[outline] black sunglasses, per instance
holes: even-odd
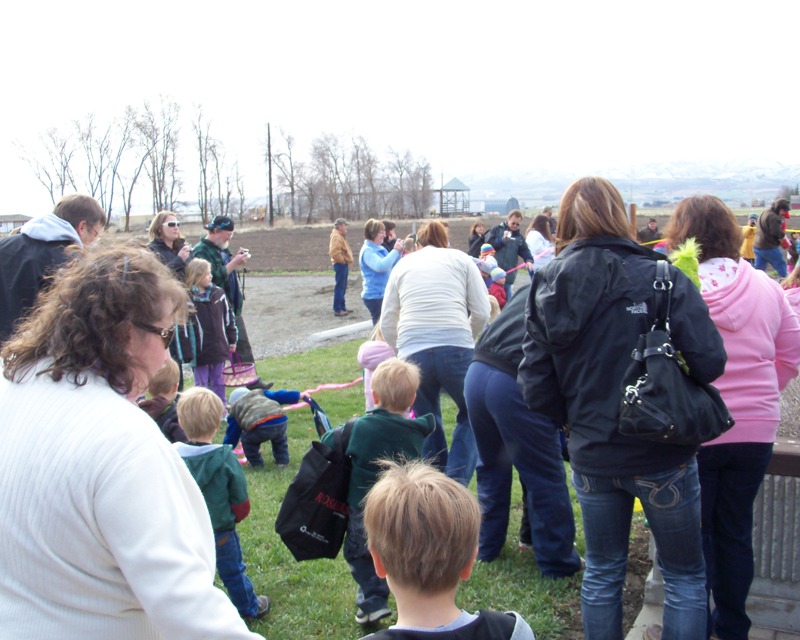
[[[177,221],[170,221],[164,223],[164,226],[170,227],[172,228],[181,226],[181,223]]]
[[[133,323],[138,327],[148,332],[159,335],[162,338],[165,348],[168,348],[175,332],[175,327],[161,328],[145,323]]]

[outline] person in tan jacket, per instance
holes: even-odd
[[[337,218],[334,223],[334,227],[331,233],[329,245],[329,253],[335,273],[335,282],[333,306],[334,315],[341,317],[349,315],[353,311],[346,309],[345,298],[349,269],[354,260],[351,248],[346,238],[348,222],[343,218]]]

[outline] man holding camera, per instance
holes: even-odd
[[[486,237],[486,242],[492,245],[496,252],[495,258],[499,267],[507,272],[506,281],[504,285],[508,302],[512,296],[512,289],[517,275],[516,271],[512,271],[521,258],[525,263],[529,273],[533,270],[533,257],[521,232],[521,227],[523,216],[520,210],[515,209],[508,213],[507,218],[503,223],[492,228]]]
[[[234,312],[238,335],[236,351],[243,362],[255,362],[242,313],[244,298],[243,290],[239,282],[238,267],[244,267],[251,256],[248,250],[240,249],[234,256],[229,250],[229,244],[234,232],[234,221],[226,216],[216,216],[205,228],[208,233],[193,249],[193,257],[205,259],[211,264],[212,281],[217,286],[223,289]],[[269,388],[273,383],[264,383],[260,378],[257,382],[247,386],[249,388]]]

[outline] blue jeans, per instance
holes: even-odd
[[[466,486],[469,484],[475,469],[478,457],[474,434],[470,425],[464,394],[464,381],[473,353],[473,349],[451,346],[443,346],[419,351],[409,356],[408,360],[418,365],[421,371],[421,381],[413,407],[416,417],[432,413],[437,421],[434,432],[426,438],[423,448],[423,456],[447,475]],[[443,389],[450,396],[457,406],[456,424],[449,453],[441,415],[440,394]]]
[[[781,278],[787,277],[787,266],[783,251],[779,248],[765,249],[754,248],[755,260],[754,268],[765,271],[769,263]]]
[[[531,528],[531,541],[540,571],[547,577],[562,577],[572,575],[581,569],[581,560],[574,547],[575,525],[562,456],[558,424],[527,407],[514,377],[482,362],[471,362],[465,379],[464,390],[470,421],[475,437],[480,460],[477,466],[477,491],[483,517],[480,534],[478,558],[484,561],[494,560],[500,553],[506,539],[509,517],[512,482],[512,465],[517,468],[521,481],[527,489],[528,515]]]
[[[663,640],[705,640],[707,607],[704,564],[700,526],[700,491],[696,461],[693,457],[684,465],[665,471],[646,475],[613,477],[589,476],[573,471],[573,483],[582,509],[586,544],[586,564],[581,593],[581,606],[586,640],[622,640],[622,593],[626,571],[631,520],[634,498],[639,497],[658,550],[658,560],[664,579],[665,596],[663,622]]]
[[[216,565],[219,576],[225,587],[232,602],[242,617],[255,617],[258,611],[258,602],[251,582],[245,573],[246,566],[243,561],[242,552],[237,531],[233,530],[215,531],[216,553]]]
[[[715,609],[709,616],[708,631],[728,640],[747,640],[751,622],[745,611],[745,604],[754,575],[754,566],[752,542],[753,516],[753,505],[772,454],[772,443],[732,443],[702,447],[697,456],[701,492],[702,514],[702,532],[708,589],[714,598]]]
[[[373,326],[375,326],[379,320],[381,315],[383,298],[377,299],[368,299],[362,298],[363,303],[368,310],[370,314]]]
[[[388,607],[389,589],[386,580],[379,578],[375,572],[373,561],[367,546],[366,533],[363,522],[363,513],[361,509],[350,505],[346,539],[343,548],[343,554],[349,566],[351,574],[358,586],[356,601],[357,607],[368,614]]]
[[[345,296],[347,286],[349,270],[348,264],[344,263],[334,263],[333,267],[335,274],[335,283],[333,303],[333,311],[336,312],[344,311],[346,309]]]
[[[249,432],[242,430],[241,437],[243,451],[251,467],[263,467],[265,463],[260,451],[260,444],[270,440],[274,460],[276,465],[286,465],[290,462],[286,422],[271,427],[269,424],[259,425]]]

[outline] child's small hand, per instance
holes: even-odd
[[[236,351],[236,344],[230,344],[229,347],[229,352],[233,353],[234,352]]]

